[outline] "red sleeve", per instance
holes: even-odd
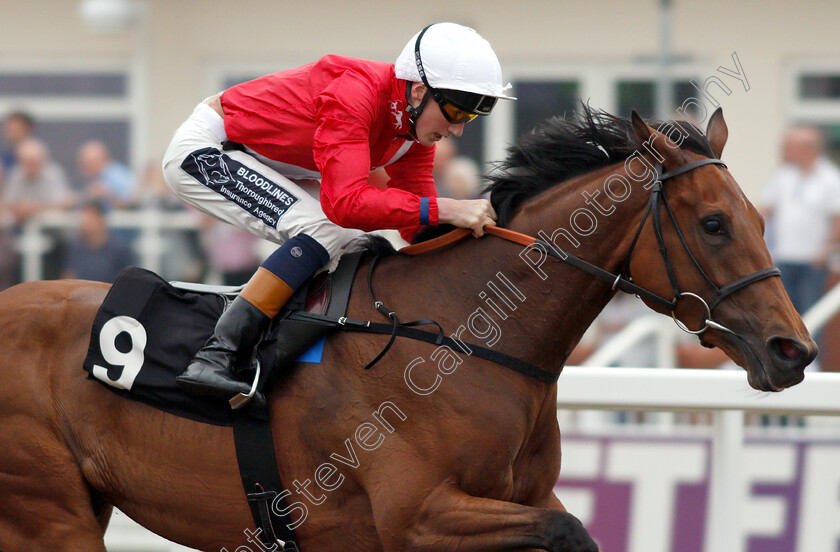
[[[391,179],[387,182],[387,187],[405,190],[420,198],[429,198],[427,216],[429,225],[438,225],[437,191],[432,174],[435,151],[435,147],[425,147],[415,142],[404,156],[394,163],[384,168]],[[408,242],[421,229],[422,224],[418,223],[407,227],[399,228],[401,234]]]
[[[369,230],[419,227],[421,220],[421,197],[412,192],[416,189],[428,193],[428,183],[421,177],[419,187],[410,189],[403,179],[400,188],[393,187],[383,190],[376,189],[368,184],[370,168],[370,133],[378,109],[376,87],[362,75],[347,72],[333,82],[316,100],[317,118],[313,149],[314,160],[322,175],[320,198],[323,209],[328,218],[343,227]],[[426,195],[430,214],[434,203],[434,223],[438,222],[435,195]],[[431,180],[431,163],[428,163],[428,179]]]

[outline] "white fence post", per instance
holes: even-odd
[[[742,474],[742,463],[744,440],[744,416],[741,410],[721,410],[714,413],[714,429],[711,454],[711,468],[705,544],[704,548],[705,552],[741,552],[743,544],[740,517],[740,497]]]
[[[52,244],[52,240],[43,233],[43,227],[38,218],[29,219],[24,225],[21,234],[18,239],[16,246],[21,255],[21,273],[24,281],[31,281],[43,279],[43,254],[49,249]]]
[[[161,254],[165,249],[161,234],[161,229],[162,219],[160,211],[156,209],[144,209],[139,212],[141,219],[137,221],[140,228],[140,234],[137,239],[135,246],[137,252],[142,266],[156,273],[160,273],[161,269]]]

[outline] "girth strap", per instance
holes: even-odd
[[[236,455],[241,478],[251,511],[258,530],[258,537],[270,550],[299,551],[300,547],[293,530],[288,527],[293,521],[287,513],[281,515],[276,512],[288,512],[284,498],[280,493],[284,488],[279,476],[270,421],[254,418],[238,410],[233,412],[233,425]],[[278,540],[285,543],[281,549]]]

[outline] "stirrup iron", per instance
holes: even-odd
[[[232,410],[236,410],[241,408],[251,401],[256,393],[260,375],[260,364],[259,359],[257,359],[254,380],[248,393],[239,393],[230,399],[229,402]]]

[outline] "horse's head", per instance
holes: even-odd
[[[706,135],[711,155],[702,155],[681,147],[681,123],[661,124],[656,131],[633,112],[632,130],[644,148],[645,158],[660,164],[661,193],[657,191],[658,183],[652,187],[650,210],[632,253],[629,270],[635,283],[664,297],[677,296],[675,315],[689,330],[703,330],[700,337],[703,344],[720,348],[732,359],[747,370],[750,385],[761,391],[778,391],[801,382],[805,368],[817,355],[818,349],[788,297],[780,280],[772,269],[772,261],[763,238],[764,222],[723,163],[708,161],[720,157],[729,133],[719,108],[709,120]],[[653,309],[670,314],[669,309],[649,302]]]

